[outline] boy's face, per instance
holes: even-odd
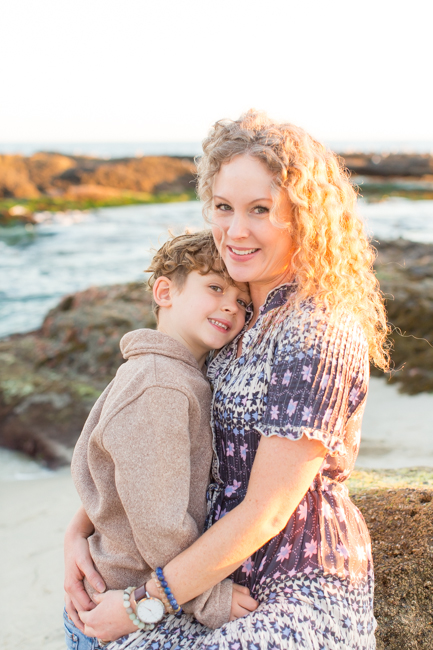
[[[193,271],[188,274],[184,285],[180,290],[173,284],[172,293],[171,322],[176,325],[177,332],[192,351],[202,354],[206,354],[213,349],[219,349],[229,342],[241,331],[245,322],[246,308],[250,301],[247,285],[241,283],[236,286],[230,284],[219,274],[212,272],[202,276],[198,271]]]

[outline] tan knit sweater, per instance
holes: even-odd
[[[84,507],[96,530],[89,539],[91,555],[108,588],[119,589],[143,584],[156,566],[163,566],[193,543],[203,531],[206,513],[206,494],[212,455],[210,421],[211,390],[193,355],[180,343],[168,336],[153,330],[141,329],[129,333],[122,338],[121,350],[127,362],[120,367],[115,377],[93,407],[76,446],[72,463],[72,476]],[[229,620],[232,591],[232,580],[225,580],[182,607],[210,628],[219,627]],[[92,595],[92,588],[86,583],[87,592]]]

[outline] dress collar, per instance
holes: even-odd
[[[274,288],[269,292],[264,303],[259,310],[259,315],[262,316],[267,313],[273,309],[285,305],[288,299],[289,295],[295,291],[297,287],[297,282],[288,282],[290,283],[285,283]]]

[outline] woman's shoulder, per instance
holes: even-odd
[[[315,347],[321,344],[327,344],[333,347],[357,345],[364,353],[368,348],[367,338],[362,325],[355,313],[344,307],[333,307],[319,303],[313,298],[306,298],[284,306],[279,314],[276,335],[276,341],[296,344],[303,347]]]

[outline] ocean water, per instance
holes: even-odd
[[[107,285],[145,279],[144,271],[152,256],[151,248],[157,248],[167,239],[169,229],[180,234],[187,227],[198,229],[203,227],[200,204],[196,202],[130,206],[102,209],[89,212],[43,213],[39,215],[41,223],[26,230],[22,228],[4,230],[0,246],[0,336],[18,332],[30,331],[40,326],[46,312],[56,304],[61,296],[96,285]]]
[[[5,229],[0,234],[0,336],[33,330],[39,327],[48,310],[54,306],[63,295],[93,286],[145,280],[144,271],[152,255],[151,249],[159,247],[167,238],[169,229],[181,234],[186,227],[197,229],[204,227],[200,202],[191,202],[106,208],[88,212],[42,213],[38,216],[40,223],[34,227]],[[379,203],[369,203],[361,198],[359,207],[370,235],[377,239],[395,239],[399,237],[422,242],[433,242],[433,201],[413,201],[402,198],[392,198]]]

